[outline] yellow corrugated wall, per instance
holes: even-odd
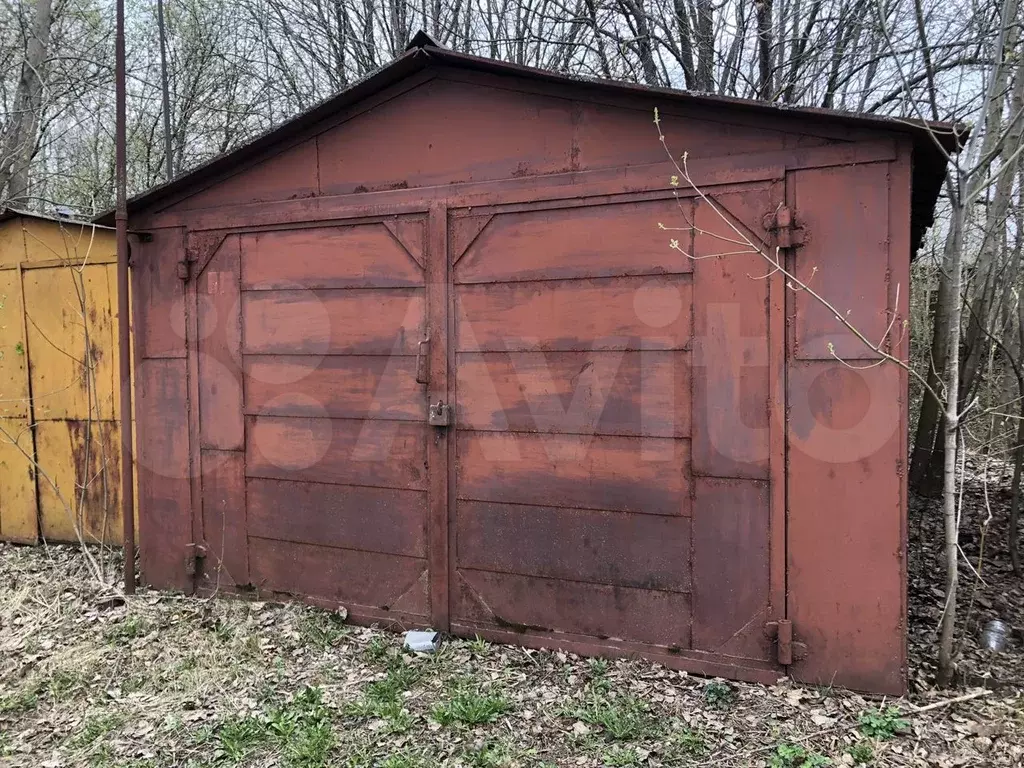
[[[46,540],[120,543],[121,525],[119,510],[119,407],[115,238],[112,230],[20,214],[0,224],[0,539],[24,542]]]

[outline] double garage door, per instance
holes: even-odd
[[[196,282],[201,511],[209,580],[345,606],[357,618],[588,652],[639,653],[706,672],[769,679],[779,672],[767,626],[785,615],[779,356],[782,352],[782,284],[743,240],[764,238],[763,217],[779,201],[778,183],[728,187],[712,200],[639,196],[476,208],[435,206],[396,216],[367,216],[226,233]]]

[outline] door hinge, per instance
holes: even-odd
[[[205,547],[201,545],[193,543],[186,544],[185,563],[185,573],[186,577],[195,580],[202,570],[202,561],[205,557],[206,553]]]
[[[807,240],[807,231],[803,224],[797,222],[794,210],[788,206],[783,205],[765,216],[765,229],[774,236],[776,246],[783,249],[791,249],[799,247],[805,244]]]
[[[177,277],[181,280],[186,281],[189,279],[190,271],[190,262],[183,260],[176,262],[176,271]]]
[[[782,666],[788,666],[806,657],[808,651],[806,644],[795,640],[792,621],[788,620],[781,620],[766,623],[766,630],[767,634],[774,639],[776,651],[777,662]]]

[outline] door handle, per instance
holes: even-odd
[[[416,372],[416,383],[425,384],[429,383],[429,349],[430,341],[428,337],[418,343],[417,351]]]

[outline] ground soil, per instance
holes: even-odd
[[[909,635],[911,692],[905,700],[876,700],[840,690],[810,688],[784,680],[772,687],[698,678],[640,661],[607,661],[451,639],[434,655],[406,655],[392,632],[347,626],[342,616],[298,605],[188,598],[145,590],[127,600],[95,574],[98,568],[112,584],[118,563],[110,551],[0,545],[0,764],[14,766],[296,766],[675,766],[806,768],[823,765],[932,766],[1019,766],[1024,764],[1024,589],[1008,565],[1005,522],[1009,499],[1007,470],[975,463],[964,491],[960,673],[954,689],[933,687],[935,631],[942,608],[941,522],[934,502],[912,499],[910,521]],[[1005,650],[996,654],[978,648],[979,627],[996,616],[1014,627]]]

